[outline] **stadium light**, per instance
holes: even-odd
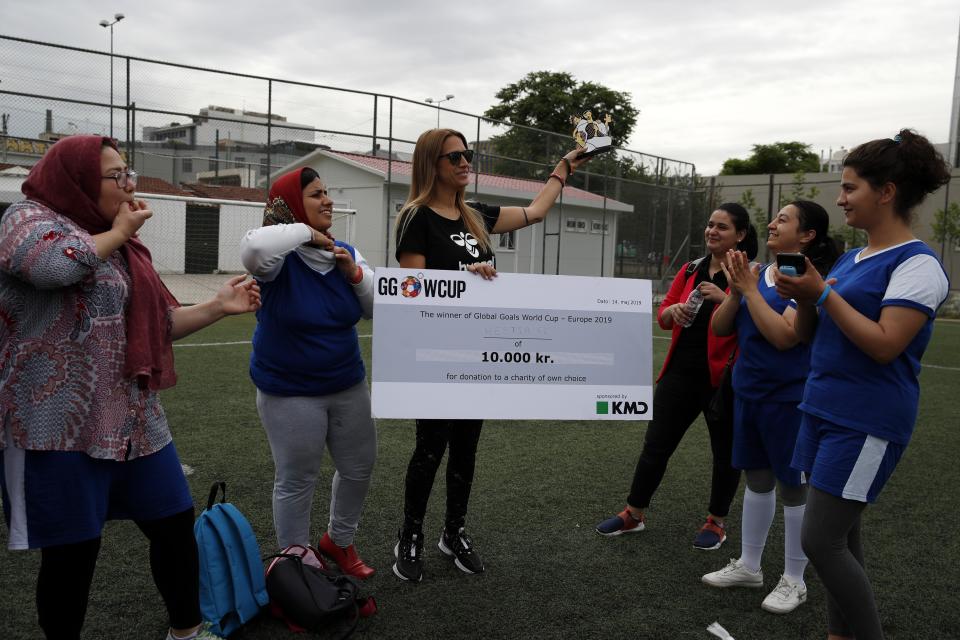
[[[427,98],[423,101],[429,104],[436,104],[437,108],[437,128],[439,128],[440,120],[440,104],[447,101],[452,100],[455,96],[452,94],[446,94],[444,98],[440,99],[434,99],[430,97]]]
[[[104,19],[99,22],[99,26],[110,29],[110,137],[114,139],[114,119],[113,112],[114,108],[113,95],[114,86],[113,69],[114,41],[113,35],[114,25],[125,18],[124,14],[120,13],[115,13],[113,22]]]

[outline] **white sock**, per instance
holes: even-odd
[[[776,500],[775,490],[765,493],[756,493],[748,488],[744,492],[741,531],[742,539],[741,550],[741,563],[750,571],[755,573],[760,570],[760,563],[769,530],[775,514]]]
[[[785,567],[784,574],[796,582],[804,584],[803,576],[808,560],[802,549],[801,540],[801,529],[806,505],[792,506],[783,506],[785,530]]]

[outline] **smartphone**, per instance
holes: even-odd
[[[805,273],[806,259],[803,253],[779,253],[777,256],[777,265],[778,269],[782,274],[790,276],[798,276]]]

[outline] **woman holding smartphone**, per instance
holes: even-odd
[[[653,401],[654,417],[647,429],[643,448],[636,466],[626,507],[619,513],[598,524],[595,530],[604,537],[644,531],[646,509],[665,474],[669,460],[689,428],[700,414],[705,412],[720,383],[723,369],[734,355],[735,338],[715,335],[710,322],[711,314],[726,297],[728,283],[721,264],[730,249],[743,250],[749,258],[755,257],[758,248],[756,232],[745,209],[737,203],[724,203],[712,212],[703,233],[708,255],[686,264],[678,273],[659,307],[658,320],[661,328],[672,331],[671,343],[656,385]],[[694,539],[694,549],[717,550],[726,539],[725,519],[739,483],[739,472],[731,466],[732,420],[728,418],[716,419],[705,416],[710,437],[713,459],[711,492],[706,521]],[[702,305],[691,313],[687,304],[691,295],[697,292],[703,297]]]
[[[410,194],[397,219],[396,234],[396,255],[401,267],[413,269],[437,269],[469,271],[489,280],[496,276],[494,252],[490,242],[490,234],[505,233],[542,221],[559,195],[567,179],[583,161],[576,149],[560,159],[539,193],[527,207],[501,207],[465,203],[464,194],[470,179],[473,151],[468,149],[465,135],[452,129],[431,129],[420,135],[414,151]],[[483,573],[484,565],[464,527],[474,472],[476,451],[482,426],[482,420],[435,420],[417,419],[416,424],[416,445],[407,470],[405,485],[404,520],[395,549],[394,573],[402,580],[418,582],[422,579],[423,557],[423,521],[437,470],[448,446],[446,519],[437,545],[443,554],[454,559],[456,567],[468,574]]]
[[[751,265],[745,254],[731,249],[722,268],[730,285],[730,293],[714,314],[711,327],[718,336],[736,335],[740,353],[733,368],[734,411],[733,466],[745,471],[747,487],[744,495],[742,513],[741,556],[720,570],[704,575],[701,581],[713,587],[763,587],[761,557],[776,510],[776,491],[779,487],[785,526],[785,571],[776,587],[763,601],[762,608],[773,613],[788,613],[807,600],[803,575],[808,560],[801,549],[800,536],[806,500],[806,486],[800,472],[790,467],[802,413],[797,408],[809,369],[809,345],[801,344],[793,328],[796,304],[776,295],[772,266]],[[784,206],[768,226],[767,246],[771,255],[776,255],[783,269],[800,270],[805,268],[805,255],[825,275],[839,254],[828,234],[829,215],[818,203],[800,200]]]
[[[863,566],[861,518],[866,505],[875,501],[894,470],[911,437],[918,409],[920,361],[932,335],[934,317],[950,286],[938,256],[911,232],[911,212],[925,197],[950,180],[950,169],[927,139],[906,128],[892,138],[877,139],[854,148],[844,161],[837,204],[843,209],[847,224],[867,232],[867,246],[849,251],[839,258],[826,280],[809,263],[804,274],[795,278],[775,273],[777,293],[798,302],[794,327],[799,339],[811,344],[810,372],[800,406],[803,416],[792,465],[808,475],[810,487],[802,531],[802,545],[828,592],[828,638],[883,639],[883,632],[870,581]]]

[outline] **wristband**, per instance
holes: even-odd
[[[349,282],[353,285],[357,285],[362,281],[363,277],[363,269],[358,264],[356,272],[354,278]]]
[[[832,289],[831,284],[826,284],[825,288],[819,297],[815,302],[814,305],[818,307],[824,303]]]
[[[567,170],[567,175],[568,177],[573,174],[573,169],[571,163],[565,156],[561,158],[561,159],[565,165],[565,166]]]
[[[560,183],[561,184],[561,188],[565,187],[565,180],[560,176],[557,173],[553,172],[555,173],[551,173],[548,179],[553,178],[557,179]]]

